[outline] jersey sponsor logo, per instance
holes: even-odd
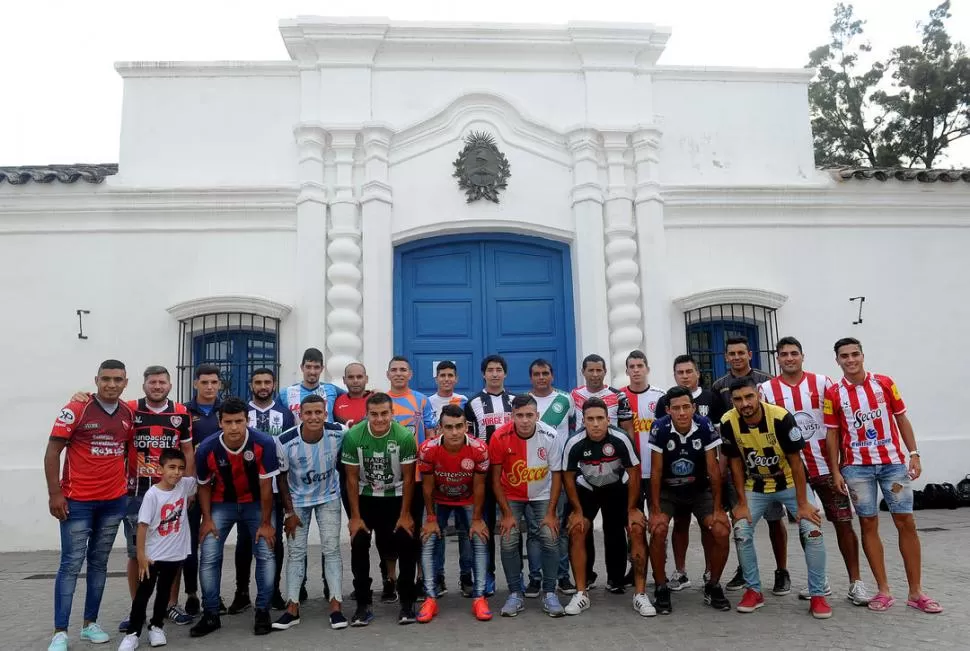
[[[473,459],[465,457],[461,460],[460,465],[463,470],[470,471],[474,469],[475,463]]]
[[[891,388],[891,392],[895,400],[901,400],[900,394],[897,385],[893,382],[890,388]]]
[[[140,415],[136,415],[134,419],[135,424],[142,424],[143,421],[141,416]]]
[[[780,457],[776,455],[767,456],[757,455],[755,450],[751,450],[747,455],[746,462],[748,468],[753,470],[762,467],[766,468],[778,465],[780,461]]]
[[[854,414],[853,428],[860,429],[867,426],[871,422],[881,419],[883,415],[883,408],[878,408],[870,411],[858,410]],[[874,436],[869,436],[869,432],[867,431],[866,435],[870,438],[874,438]]]
[[[334,470],[330,469],[322,473],[310,469],[301,479],[302,483],[308,486],[311,486],[316,483],[320,483],[326,481],[333,472]]]
[[[603,444],[602,451],[603,455],[607,456],[611,456],[615,454],[615,449],[613,445],[609,443]]]
[[[586,449],[583,453],[583,457],[591,457],[592,455],[592,450]]]
[[[788,435],[791,442],[797,442],[803,439],[803,434],[799,427],[795,426],[790,430]]]
[[[503,414],[487,414],[480,418],[480,425],[484,427],[503,425],[506,421],[506,414],[502,413]]]
[[[63,408],[60,413],[57,420],[65,424],[69,425],[74,423],[75,419],[75,415],[72,410],[67,408]]]
[[[692,447],[693,445],[694,450],[700,450],[702,446],[702,440],[698,439],[695,438],[692,442]]]
[[[831,400],[825,399],[823,403],[823,414],[832,415],[834,412],[833,404]]]
[[[638,415],[634,416],[634,431],[641,432],[646,432],[650,430],[652,426],[653,422],[653,418],[643,418]]]
[[[694,463],[688,459],[679,459],[672,463],[670,467],[673,474],[679,476],[684,476],[692,474],[694,469]]]
[[[246,450],[243,454],[243,456],[244,460],[249,462],[253,461],[255,457],[254,452],[250,450]]]
[[[86,423],[82,428],[82,430],[94,430],[102,428],[100,423]]]
[[[154,449],[173,448],[175,447],[174,440],[169,440],[170,436],[163,434],[160,436],[150,436],[146,438],[137,435],[133,444],[136,449]]]
[[[816,419],[810,413],[803,411],[798,411],[794,413],[794,418],[804,440],[808,441],[818,436],[822,435],[822,428]]]
[[[508,478],[508,482],[511,487],[515,487],[532,482],[542,481],[548,476],[549,470],[548,466],[534,467],[528,467],[526,461],[520,459],[513,464]]]
[[[170,421],[173,427],[176,428],[180,427],[183,421],[183,417],[177,415],[170,417]]]

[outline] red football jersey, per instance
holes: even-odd
[[[435,480],[434,501],[439,504],[458,506],[466,506],[473,504],[473,482],[475,473],[487,473],[489,468],[488,446],[479,439],[466,436],[466,443],[458,453],[452,453],[445,449],[441,438],[428,439],[420,446],[418,458],[418,468],[421,473],[429,474],[433,473]]]
[[[61,490],[66,498],[81,501],[113,500],[125,496],[127,492],[127,476],[126,459],[131,450],[133,439],[133,413],[124,401],[119,401],[117,409],[109,415],[95,398],[84,402],[72,401],[62,409],[53,426],[50,438],[67,441],[61,480]]]

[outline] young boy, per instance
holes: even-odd
[[[188,502],[196,491],[196,480],[192,477],[183,477],[187,458],[179,448],[167,448],[160,453],[161,479],[146,492],[138,515],[137,552],[139,585],[132,604],[126,635],[119,646],[119,651],[131,651],[139,647],[139,638],[146,616],[147,605],[152,593],[157,591],[153,612],[148,631],[149,644],[153,647],[162,646],[167,643],[163,628],[171,587],[185,559],[190,552],[190,533],[188,523]]]

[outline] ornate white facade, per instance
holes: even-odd
[[[0,549],[56,547],[57,529],[47,512],[41,465],[45,436],[62,403],[75,389],[88,385],[101,358],[116,357],[129,363],[132,397],[140,395],[138,369],[153,363],[178,366],[179,320],[213,311],[246,312],[279,319],[283,382],[297,381],[299,352],[311,345],[324,348],[331,372],[361,358],[377,387],[394,349],[394,251],[401,244],[445,234],[517,233],[560,242],[570,247],[576,361],[591,352],[604,355],[612,381],[624,383],[623,362],[630,349],[643,348],[651,361],[653,384],[671,384],[670,360],[686,349],[685,313],[719,303],[776,308],[780,332],[801,338],[812,370],[836,374],[830,346],[839,336],[856,335],[865,342],[871,368],[896,376],[908,400],[929,480],[957,480],[966,472],[967,437],[937,408],[942,394],[956,401],[957,371],[939,363],[952,355],[952,333],[970,318],[962,259],[969,243],[970,183],[838,181],[814,168],[806,91],[811,71],[666,67],[657,63],[670,31],[650,25],[481,26],[303,18],[280,23],[290,62],[118,63],[125,85],[119,173],[103,183],[0,184],[0,248],[8,305],[22,306],[21,316],[7,319],[5,329],[15,372],[2,381],[11,452],[0,461],[0,491],[9,497],[1,517],[8,533]],[[512,175],[499,203],[467,201],[450,173],[465,136],[478,129],[490,133],[511,162]],[[578,382],[578,368],[556,370],[559,385]],[[867,295],[863,323],[854,325],[857,306],[846,299]],[[77,339],[77,309],[85,309],[86,340]]]

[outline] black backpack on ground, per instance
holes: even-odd
[[[963,479],[957,483],[956,488],[959,500],[961,506],[970,506],[970,475],[968,475]]]

